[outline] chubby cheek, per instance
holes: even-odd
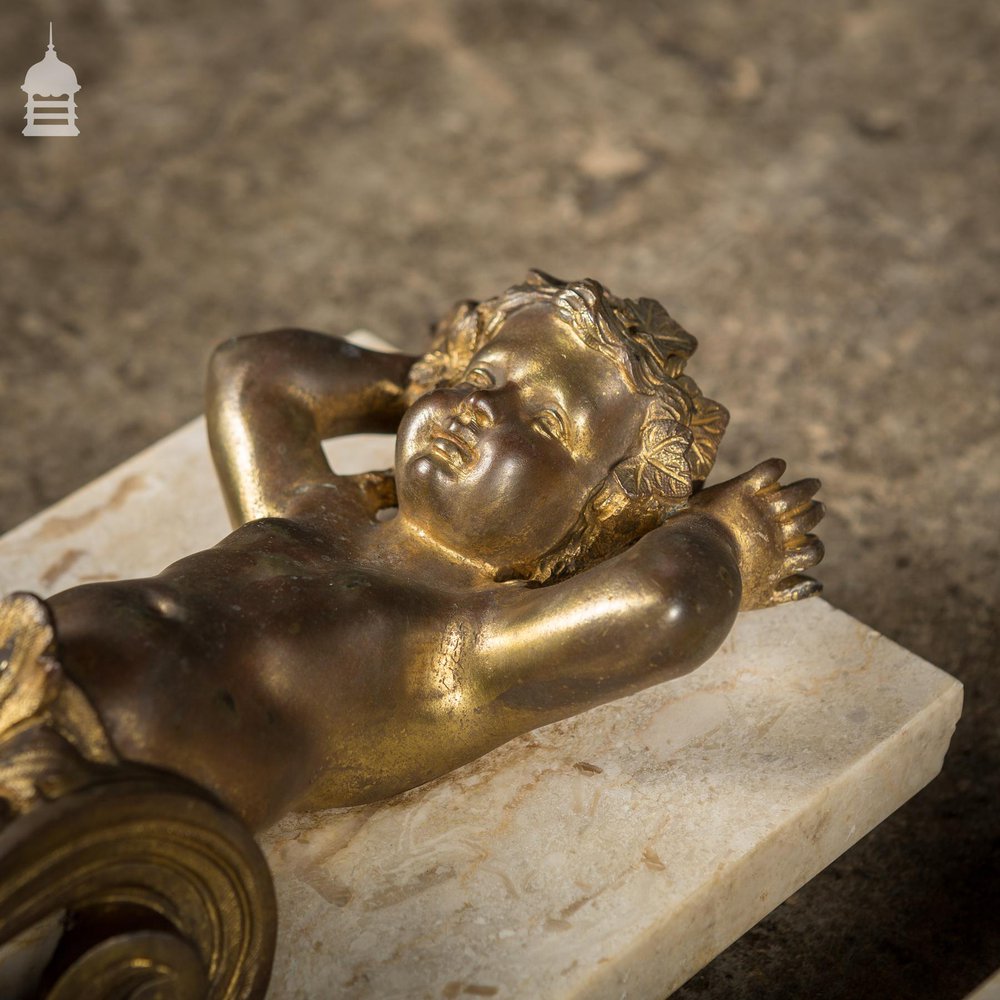
[[[561,448],[545,446],[545,442],[519,440],[483,442],[481,463],[474,476],[474,495],[469,497],[467,530],[478,535],[480,543],[497,555],[505,554],[513,560],[534,554],[540,555],[564,536],[576,521],[586,491],[574,463]]]

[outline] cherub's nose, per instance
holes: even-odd
[[[490,427],[502,419],[506,408],[509,404],[510,389],[508,385],[475,389],[465,397],[460,412],[460,416],[466,415],[481,427]]]

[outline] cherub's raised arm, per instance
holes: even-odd
[[[336,337],[299,329],[286,329],[235,338],[220,345],[211,359],[207,389],[207,413],[211,449],[233,524],[285,513],[290,499],[309,484],[335,481],[320,444],[326,438],[350,433],[395,431],[403,412],[402,393],[414,356],[368,351]]]
[[[691,671],[713,655],[732,625],[737,612],[810,597],[821,589],[818,582],[802,573],[822,559],[823,545],[810,531],[823,518],[824,506],[812,498],[820,483],[812,478],[781,486],[785,463],[771,458],[740,476],[696,494],[687,510],[675,515],[623,553],[553,587],[524,591],[503,615],[485,623],[477,648],[477,678],[503,729],[520,732]]]
[[[524,717],[525,728],[534,727],[683,674],[703,663],[720,645],[732,625],[740,604],[740,574],[733,542],[712,518],[696,512],[681,512],[621,554],[553,587],[525,590],[511,609],[481,632],[478,664],[496,712]]]

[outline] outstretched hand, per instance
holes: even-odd
[[[783,486],[778,482],[786,467],[782,459],[772,458],[759,464],[741,476],[701,491],[691,497],[691,507],[716,519],[728,532],[735,542],[743,586],[741,610],[748,610],[805,598],[821,592],[821,583],[803,573],[823,559],[823,544],[811,531],[825,514],[824,504],[812,498],[821,485],[817,479],[805,479]]]

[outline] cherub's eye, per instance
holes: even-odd
[[[461,380],[463,384],[469,384],[481,388],[488,388],[495,385],[495,380],[490,372],[482,368],[475,368],[466,373]]]
[[[533,424],[540,430],[548,436],[563,443],[567,442],[567,428],[562,415],[556,410],[549,407],[538,412],[533,419]]]

